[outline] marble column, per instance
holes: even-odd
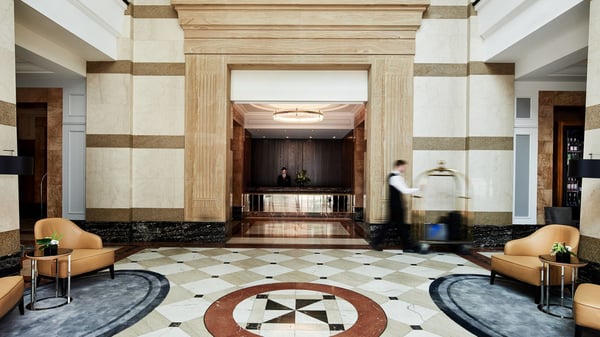
[[[591,0],[590,5],[590,18],[588,52],[588,60],[586,92],[586,111],[585,132],[584,151],[585,155],[592,153],[594,159],[600,159],[600,0]],[[600,263],[600,209],[597,205],[600,201],[600,179],[593,179],[583,178],[580,231],[581,235],[580,253],[582,257]]]
[[[14,1],[0,1],[0,155],[17,155],[16,115],[15,59]],[[11,256],[16,256],[20,246],[19,219],[18,176],[14,175],[0,175],[0,224],[0,273],[8,268],[7,263],[14,264]]]

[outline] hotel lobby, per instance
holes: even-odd
[[[272,2],[264,0],[5,0],[0,2],[0,255],[0,336],[364,336],[595,336],[600,334],[600,67],[600,0],[349,0]],[[391,225],[391,172],[397,160],[405,160],[404,225]],[[403,238],[404,228],[410,228],[411,244]],[[382,245],[372,242],[384,232]]]

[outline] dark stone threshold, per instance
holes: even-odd
[[[103,241],[109,243],[155,242],[189,242],[212,243],[222,243],[226,241],[228,237],[228,227],[226,223],[222,222],[86,222],[80,225],[85,230],[94,233],[102,237]]]
[[[21,270],[22,252],[16,252],[10,255],[0,256],[0,277],[15,275],[19,275]]]

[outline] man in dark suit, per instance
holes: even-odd
[[[291,186],[291,179],[289,175],[287,175],[287,171],[286,167],[282,167],[281,172],[277,179],[277,186],[279,186],[286,187]]]
[[[389,197],[389,223],[384,225],[379,233],[371,240],[371,246],[376,250],[382,250],[381,246],[391,228],[396,227],[400,230],[400,234],[404,251],[414,251],[413,245],[408,227],[405,223],[405,207],[403,198],[403,194],[412,194],[420,190],[417,188],[409,188],[406,183],[403,175],[406,169],[407,163],[403,160],[396,160],[393,171],[388,175]]]

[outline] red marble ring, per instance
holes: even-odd
[[[343,288],[327,285],[308,283],[286,282],[260,285],[242,289],[228,294],[215,301],[207,310],[204,319],[205,325],[210,333],[214,336],[223,337],[261,337],[241,327],[236,323],[233,317],[233,311],[238,304],[249,297],[263,293],[280,290],[306,290],[317,291],[341,297],[354,306],[358,314],[358,318],[355,324],[347,330],[335,335],[337,337],[372,337],[381,336],[387,325],[387,318],[382,308],[375,302],[369,298],[356,292]]]

